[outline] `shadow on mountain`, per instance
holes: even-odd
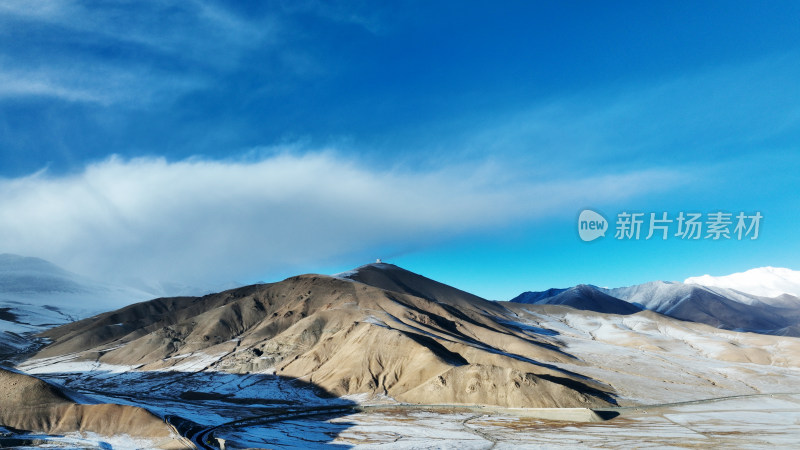
[[[324,446],[329,447],[335,438],[354,424],[345,421],[333,420],[354,413],[357,404],[350,400],[336,397],[318,386],[300,380],[269,374],[235,374],[220,372],[116,372],[100,371],[74,371],[36,375],[49,383],[49,389],[64,400],[85,405],[100,405],[114,404],[140,407],[171,424],[184,437],[204,448],[219,448],[218,438],[225,439],[229,448],[269,448],[274,446],[303,448]],[[0,425],[32,433],[61,434],[72,431],[94,431],[79,425],[75,430],[36,428],[36,424],[56,422],[58,417],[44,417],[50,413],[42,412],[43,417],[26,417],[30,427],[19,427],[20,421]],[[148,438],[147,433],[137,429],[119,430],[132,436]],[[119,422],[120,418],[112,415],[103,418],[110,423]],[[26,434],[21,432],[7,439],[22,439]],[[298,420],[302,421],[305,431],[297,428]],[[12,405],[2,404],[3,409]]]

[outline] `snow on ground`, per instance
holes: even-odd
[[[565,346],[563,350],[579,359],[574,363],[552,363],[561,368],[582,374],[610,385],[619,393],[618,402],[626,404],[658,403],[757,393],[783,393],[800,391],[800,338],[766,336],[750,333],[739,333],[671,320],[660,321],[641,315],[619,316],[609,315],[599,316],[577,312],[548,316],[522,310],[531,316],[521,315],[519,319],[523,324],[546,328],[558,333],[555,338]]]
[[[800,435],[800,395],[778,395],[747,397],[682,405],[621,409],[621,415],[605,422],[585,423],[559,422],[497,414],[458,412],[443,410],[417,411],[385,411],[289,420],[231,429],[220,429],[215,435],[226,440],[227,448],[238,449],[249,447],[263,448],[310,449],[322,448],[387,449],[410,449],[433,448],[449,449],[530,448],[568,449],[603,448],[621,449],[636,448],[735,448],[739,449],[788,448],[795,446]],[[42,447],[42,441],[55,448],[149,448],[151,443],[122,436],[107,437],[86,433],[71,433],[58,437],[27,435],[14,437],[20,440],[28,439],[30,443],[19,442],[19,448]]]
[[[355,268],[354,270],[350,270],[330,275],[331,277],[345,280],[349,281],[353,281],[350,277],[356,275],[357,271]]]
[[[125,435],[105,436],[89,432],[75,432],[56,436],[50,435],[26,434],[16,434],[5,437],[0,430],[0,448],[12,447],[19,450],[24,449],[53,448],[76,449],[111,449],[128,450],[158,448],[155,441],[139,438],[135,438]]]
[[[455,412],[445,410],[369,412],[334,417],[298,419],[231,430],[220,430],[219,436],[227,440],[228,448],[263,447],[298,448],[412,449],[427,448],[471,449],[506,448],[620,448],[788,448],[794,446],[800,433],[800,395],[750,397],[683,405],[621,410],[622,415],[605,422],[585,423],[559,422],[495,414]]]
[[[28,361],[20,365],[18,369],[64,387],[70,395],[80,396],[80,401],[85,403],[87,398],[96,403],[116,403],[141,406],[160,416],[176,415],[203,425],[218,425],[232,420],[250,416],[269,408],[298,405],[306,406],[319,405],[352,404],[353,400],[323,398],[319,397],[316,390],[287,378],[275,375],[268,371],[262,373],[238,374],[214,371],[176,371],[174,367],[163,371],[138,371],[136,366],[111,365],[93,361],[79,361],[76,354]],[[212,355],[195,354],[193,360],[185,368],[205,367],[219,358]]]
[[[452,414],[420,411],[403,413],[365,413],[321,419],[308,418],[248,427],[244,429],[230,432],[224,431],[220,433],[227,441],[230,448],[271,448],[275,447],[293,449],[324,448],[343,448],[379,446],[383,448],[449,448],[453,449],[486,448],[486,441],[479,435],[464,427],[463,422],[471,418],[474,414],[460,413]]]
[[[96,291],[68,292],[49,291],[45,292],[10,292],[0,291],[0,355],[13,358],[15,354],[23,353],[37,347],[41,341],[35,335],[50,328],[95,315],[110,309],[147,299],[146,294],[122,290],[115,291],[111,289],[103,290],[98,288]],[[3,280],[2,273],[0,273],[0,284]],[[0,286],[1,289],[9,287],[5,285]]]

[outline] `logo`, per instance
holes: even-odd
[[[600,237],[604,237],[608,227],[608,223],[602,215],[592,210],[586,209],[580,213],[578,221],[578,230],[580,238],[584,241],[592,241]]]
[[[658,213],[632,212],[624,211],[617,214],[616,221],[610,227],[616,227],[612,237],[616,240],[666,240],[670,238],[685,240],[737,241],[758,240],[763,216],[760,211],[750,212],[741,211],[737,213],[718,210],[708,213],[679,211],[677,214],[664,211]],[[605,236],[609,228],[609,224],[603,215],[590,209],[580,211],[578,222],[578,230],[581,241],[589,242]]]

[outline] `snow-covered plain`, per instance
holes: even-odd
[[[739,333],[688,322],[665,320],[651,313],[626,316],[586,314],[578,311],[566,311],[545,315],[522,309],[518,319],[526,324],[545,328],[559,333],[552,338],[564,346],[563,350],[579,359],[573,363],[554,363],[559,367],[582,374],[610,385],[619,394],[618,401],[622,404],[647,404],[682,401],[747,394],[800,392],[800,338],[766,336],[753,333]]]
[[[592,448],[789,448],[796,445],[800,430],[800,395],[778,395],[737,398],[692,404],[622,410],[620,416],[605,422],[591,423],[559,422],[494,414],[468,413],[443,410],[382,412],[369,412],[329,418],[308,418],[225,431],[224,436],[230,448],[347,448],[366,449],[377,448],[400,449],[438,448],[451,449],[530,448],[560,448],[569,449]]]

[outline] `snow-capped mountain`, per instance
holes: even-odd
[[[149,293],[131,288],[101,283],[63,269],[56,265],[42,259],[9,254],[0,254],[0,354],[8,354],[28,346],[31,342],[24,335],[37,333],[51,327],[70,322],[132,303],[152,298]]]
[[[773,334],[794,334],[792,327],[800,323],[800,302],[780,304],[773,303],[770,298],[759,297],[724,288],[672,282],[656,281],[633,286],[604,290],[608,295],[642,306],[647,309],[679,319],[708,324],[720,328],[759,332]]]
[[[749,294],[762,297],[778,297],[785,294],[800,297],[800,271],[795,271],[787,268],[763,267],[723,276],[715,277],[707,274],[702,276],[687,278],[683,283],[732,289]]]
[[[581,285],[567,289],[551,289],[540,292],[526,292],[510,301],[518,303],[559,304],[599,312],[624,314],[624,308],[619,308],[619,302],[625,302],[681,320],[703,323],[725,329],[748,331],[770,334],[800,336],[800,298],[786,293],[775,297],[760,296],[746,291],[773,293],[777,291],[776,285],[786,289],[791,287],[791,281],[797,273],[788,269],[762,268],[728,277],[719,277],[717,285],[708,286],[696,283],[655,281],[632,286],[610,289]],[[758,280],[764,280],[764,286],[759,290]],[[747,286],[748,281],[750,289],[735,289]]]

